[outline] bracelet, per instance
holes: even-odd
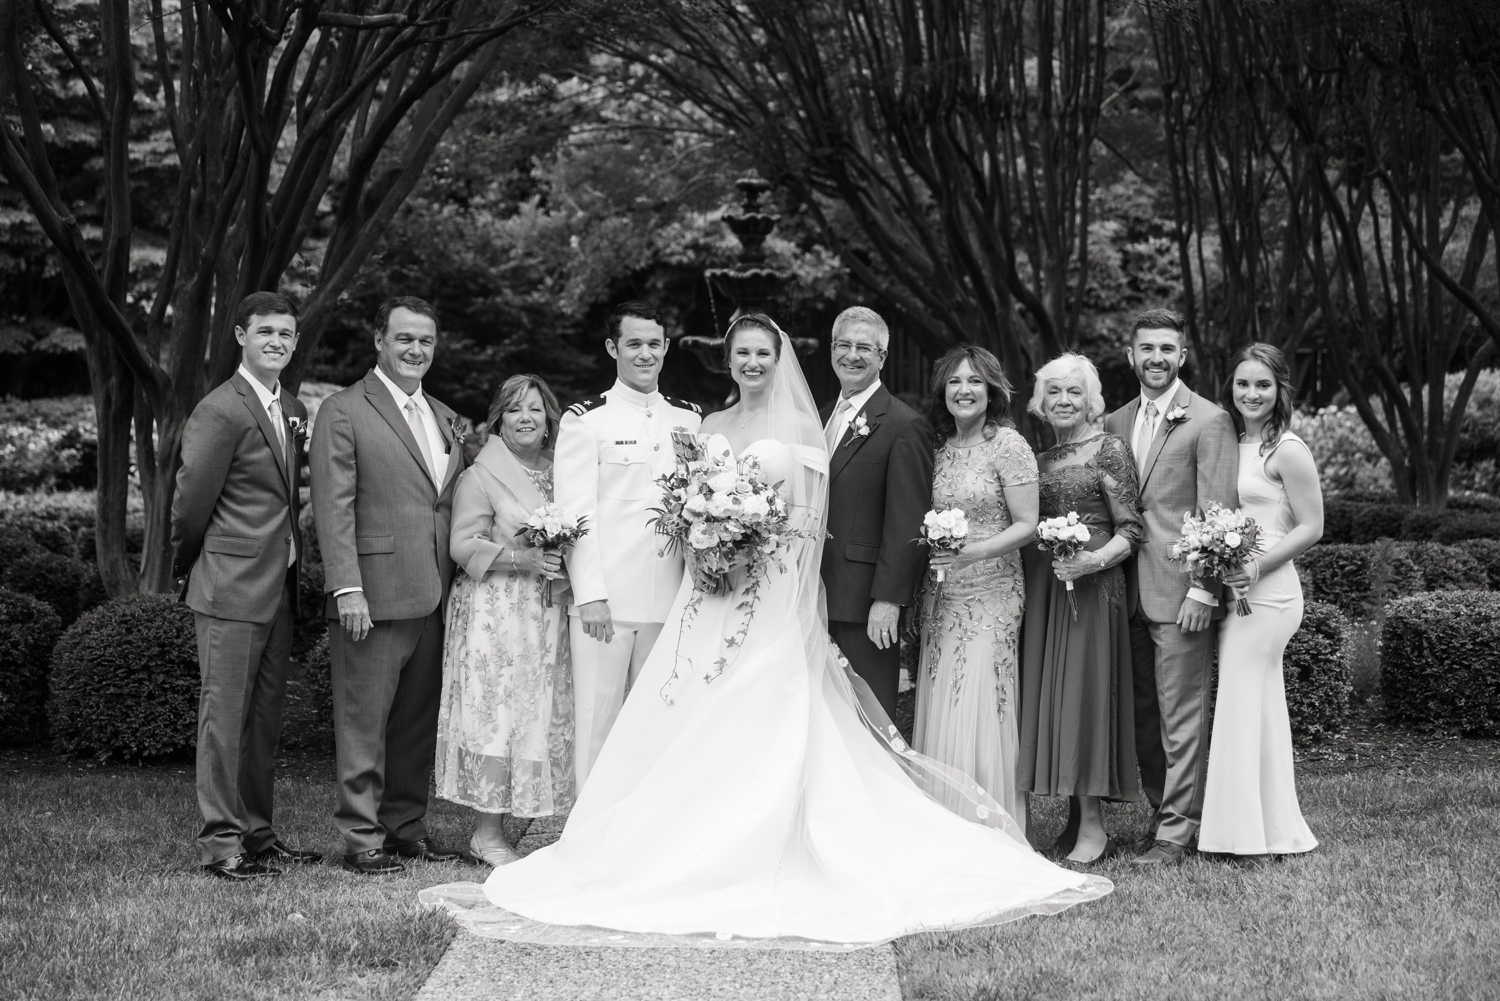
[[[1255,583],[1261,578],[1261,565],[1257,557],[1251,557],[1249,563],[1253,568],[1253,573],[1251,577],[1251,582]]]

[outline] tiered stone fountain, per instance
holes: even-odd
[[[744,312],[762,311],[774,300],[790,278],[790,274],[766,266],[764,242],[779,221],[779,215],[762,208],[759,201],[774,185],[753,173],[735,182],[744,200],[738,211],[726,211],[723,221],[742,246],[735,267],[706,269],[705,276],[715,303],[722,299],[732,306],[732,311],[724,321],[724,327]],[[721,332],[710,336],[689,334],[680,337],[678,344],[694,352],[706,369],[721,374],[726,371],[722,358],[723,336]],[[799,354],[808,355],[818,347],[816,338],[792,337],[792,344]]]

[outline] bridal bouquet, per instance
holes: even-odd
[[[787,504],[773,484],[767,484],[758,458],[751,454],[736,462],[726,455],[694,458],[657,480],[663,492],[663,507],[652,508],[657,532],[667,537],[663,553],[681,549],[685,554],[696,592],[721,596],[729,592],[728,572],[738,566],[747,569],[751,578],[758,580],[793,536]]]
[[[1211,502],[1202,518],[1185,513],[1180,539],[1170,547],[1169,560],[1182,564],[1182,570],[1196,579],[1212,578],[1221,580],[1229,573],[1241,568],[1255,555],[1261,551],[1260,541],[1261,529],[1253,519],[1237,509],[1231,510]],[[1235,608],[1238,615],[1252,614],[1245,590],[1234,588]]]
[[[1066,560],[1080,552],[1090,539],[1091,531],[1087,525],[1082,523],[1076,511],[1069,511],[1066,515],[1045,519],[1040,522],[1036,531],[1039,549],[1045,552],[1051,552],[1056,558]],[[1074,620],[1078,619],[1074,583],[1068,579],[1065,583]]]
[[[575,515],[566,508],[554,503],[545,503],[531,513],[523,526],[516,534],[532,546],[541,548],[545,551],[562,553],[575,544],[580,538],[588,533],[587,519]],[[553,603],[553,581],[548,577],[543,586],[543,607],[551,607]]]
[[[966,543],[969,530],[966,514],[962,509],[954,507],[946,510],[930,510],[924,517],[924,521],[920,531],[922,540],[934,551],[958,553]],[[945,579],[945,571],[940,567],[936,573],[936,580],[940,585]]]

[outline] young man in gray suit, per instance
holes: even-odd
[[[367,875],[402,872],[401,857],[448,862],[463,856],[434,846],[423,824],[434,757],[441,682],[444,602],[453,573],[448,541],[454,484],[465,463],[455,412],[422,392],[421,380],[431,366],[439,333],[435,310],[420,298],[400,296],[383,304],[376,319],[377,366],[363,380],[326,399],[319,410],[311,451],[312,500],[325,573],[331,659],[338,785],[335,819],[344,839],[344,868]]]
[[[1153,844],[1134,860],[1138,865],[1179,863],[1195,840],[1200,820],[1207,758],[1207,701],[1217,621],[1225,613],[1219,581],[1192,580],[1168,558],[1169,547],[1179,537],[1184,513],[1200,514],[1212,502],[1237,508],[1238,440],[1228,413],[1183,385],[1178,375],[1187,353],[1185,325],[1174,311],[1148,310],[1136,318],[1127,355],[1141,384],[1140,397],[1106,417],[1106,430],[1130,442],[1138,467],[1146,539],[1127,569],[1135,691],[1135,730],[1143,788],[1156,811],[1151,823]]]
[[[200,400],[185,425],[173,507],[174,576],[187,579],[182,597],[195,614],[201,681],[197,747],[197,795],[204,823],[198,837],[202,863],[208,874],[238,882],[282,874],[274,863],[319,861],[320,855],[283,846],[272,827],[274,764],[280,733],[297,597],[297,560],[302,547],[298,523],[298,474],[306,413],[304,405],[280,386],[279,377],[298,343],[296,308],[282,295],[260,291],[245,298],[237,309],[235,335],[242,348],[242,362],[232,377]]]

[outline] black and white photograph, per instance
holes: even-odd
[[[0,1001],[1134,1001],[1138,999],[1473,999],[1492,995],[1500,969],[1500,4],[1493,0],[0,0],[0,864]]]

